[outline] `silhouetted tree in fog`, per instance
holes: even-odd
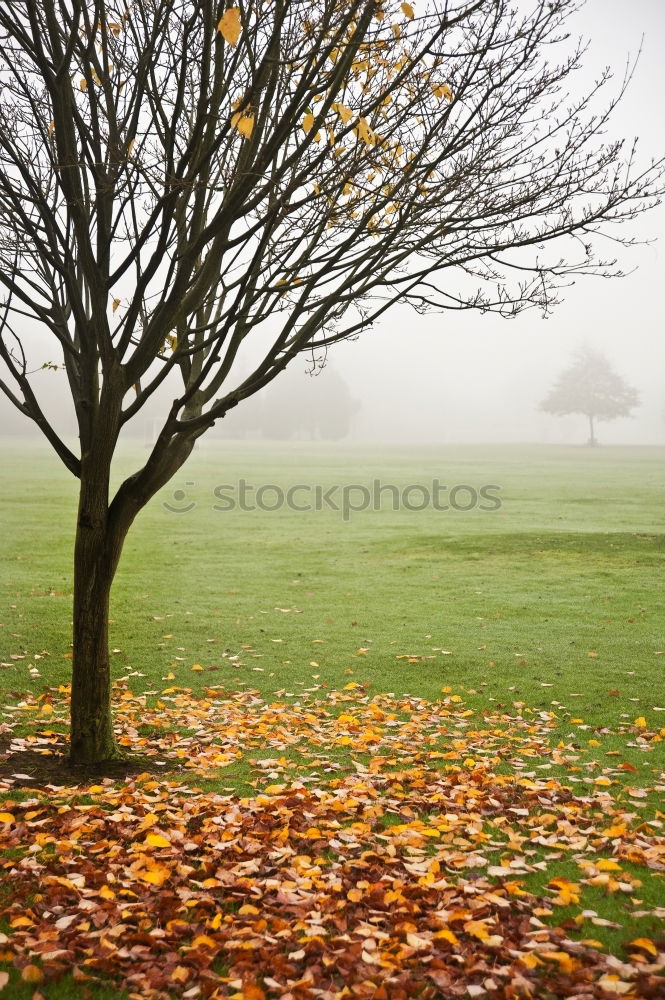
[[[631,415],[631,410],[639,404],[638,392],[626,383],[624,379],[613,371],[605,356],[589,348],[585,348],[579,351],[572,365],[563,371],[553,388],[541,404],[541,409],[554,415],[582,414],[587,417],[589,428],[588,445],[593,446],[598,444],[595,434],[595,422],[610,420]]]

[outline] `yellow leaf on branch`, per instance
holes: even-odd
[[[361,117],[356,125],[354,130],[356,134],[367,146],[371,146],[375,144],[375,134],[368,124],[366,119]]]
[[[405,16],[410,19],[414,19],[414,12],[413,8],[410,3],[404,1],[401,5],[401,9]]]
[[[245,138],[250,138],[252,134],[254,126],[254,116],[245,114],[241,112],[236,112],[231,119],[231,125]]]
[[[332,110],[336,112],[344,124],[347,124],[353,117],[353,112],[344,105],[340,103],[336,103],[332,105]]]
[[[218,30],[226,42],[235,47],[237,43],[241,33],[240,8],[235,7],[230,7],[223,15],[220,19],[217,26]]]
[[[449,85],[445,84],[441,84],[439,85],[434,85],[432,89],[435,96],[440,99],[444,98],[450,102],[452,102],[453,98],[453,94],[452,90]]]

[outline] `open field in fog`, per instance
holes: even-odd
[[[122,560],[112,601],[112,634],[117,676],[139,670],[149,685],[171,671],[195,689],[213,677],[216,682],[253,684],[266,692],[318,677],[333,686],[350,670],[379,690],[409,691],[432,697],[445,683],[475,688],[482,699],[523,700],[540,709],[556,701],[595,724],[649,711],[663,673],[665,602],[662,588],[664,467],[661,449],[433,448],[396,451],[302,444],[228,443],[205,445],[132,527]],[[3,661],[12,653],[27,656],[2,669],[0,684],[12,691],[29,682],[33,653],[49,652],[38,664],[43,683],[67,680],[75,483],[42,445],[5,442],[2,534]],[[316,505],[316,490],[341,507],[345,484],[369,487],[371,509],[343,514],[343,510],[215,510],[239,502],[239,480],[247,482],[245,506],[255,504],[258,487],[308,485],[293,497],[295,503]],[[420,506],[438,478],[440,505],[470,506],[474,493],[454,486],[494,486],[502,506],[497,510],[393,510],[393,485],[412,506]],[[147,454],[139,447],[125,458],[117,476],[130,472]],[[372,510],[374,479],[383,487],[383,510]],[[276,505],[280,494],[266,488],[260,498],[264,507]],[[347,493],[351,505],[360,506],[365,496],[358,488]],[[416,664],[397,657],[424,657]],[[207,671],[191,673],[195,661]]]
[[[196,452],[182,474],[141,515],[130,533],[113,594],[111,634],[120,743],[153,754],[159,778],[40,790],[16,763],[0,797],[4,867],[1,930],[25,957],[33,935],[52,935],[53,911],[29,881],[36,878],[62,909],[68,955],[92,955],[98,939],[61,887],[79,871],[96,899],[86,843],[108,845],[113,875],[99,919],[105,927],[120,921],[150,977],[160,968],[144,947],[154,908],[177,895],[159,895],[164,878],[177,879],[170,854],[172,830],[185,830],[194,793],[201,816],[215,818],[233,799],[251,864],[259,856],[256,808],[293,811],[284,858],[310,851],[323,880],[316,905],[327,906],[328,879],[344,878],[345,906],[364,906],[351,846],[325,833],[327,789],[340,798],[335,829],[352,828],[370,856],[388,842],[408,858],[430,856],[436,876],[488,891],[497,909],[494,939],[509,941],[509,921],[536,912],[551,950],[528,969],[543,997],[559,996],[563,975],[586,975],[601,990],[608,951],[622,958],[628,983],[659,975],[655,946],[662,928],[663,870],[658,857],[665,760],[663,454],[658,449],[482,447],[389,449],[325,445],[212,442]],[[52,755],[67,730],[75,484],[42,444],[3,441],[0,644],[3,731],[10,746]],[[172,956],[185,954],[174,990],[196,982],[190,936],[218,949],[204,960],[221,983],[215,997],[240,996],[240,974],[225,950],[226,925],[209,921],[217,906],[249,934],[249,917],[220,889],[207,889],[205,923],[196,910],[174,909]],[[29,965],[31,981],[22,981],[9,951],[1,954],[16,1000],[30,1000],[37,986],[46,1000],[83,997],[85,989],[51,959]],[[136,881],[137,858],[147,849],[125,823],[154,810],[161,816],[147,885]],[[133,966],[121,948],[87,970],[120,982]],[[479,956],[487,955],[485,926],[473,921],[441,933],[465,949],[477,929]],[[217,870],[215,826],[185,860]],[[241,479],[245,506],[274,507],[281,495],[322,510],[241,510]],[[116,479],[134,470],[147,451],[137,446],[122,455]],[[13,829],[22,814],[38,828],[39,848]],[[262,913],[269,916],[275,853],[268,854]],[[471,509],[417,510],[438,480],[437,504]],[[126,999],[131,993],[95,984],[96,997]],[[424,884],[418,870],[406,884],[412,900]],[[296,822],[298,796],[305,799],[302,833]],[[383,489],[383,507],[374,510],[375,479]],[[203,877],[186,866],[185,886]],[[273,975],[273,959],[256,956]],[[301,955],[297,937],[287,947]]]

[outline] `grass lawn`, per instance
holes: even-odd
[[[354,983],[354,996],[506,996],[507,962],[539,986],[536,996],[659,997],[664,916],[665,597],[662,589],[664,484],[663,450],[651,448],[501,448],[440,446],[398,451],[312,443],[205,442],[179,476],[139,517],[127,540],[111,605],[118,710],[123,741],[154,755],[158,777],[45,789],[8,774],[3,794],[6,823],[1,958],[9,972],[11,997],[105,997],[97,978],[125,981],[125,995],[110,986],[108,996],[315,997],[311,983],[294,987],[313,968],[316,982]],[[9,759],[19,761],[19,750],[51,755],[66,731],[75,483],[42,444],[4,440],[0,681]],[[136,842],[136,827],[128,831],[122,812],[131,809],[140,827],[147,800],[175,809],[169,823],[153,824],[168,841],[195,799],[203,828],[187,829],[206,873],[195,906],[174,917],[163,887],[199,874],[181,870],[177,880],[166,856],[138,870],[134,846],[115,860],[109,893],[123,884],[128,912],[108,898],[101,938],[116,918],[135,933],[138,951],[114,961],[92,947],[94,928],[65,923],[81,891],[56,881],[90,863],[90,844]],[[440,480],[444,503],[451,486],[496,486],[500,510],[394,510],[385,490],[383,508],[354,511],[222,510],[220,486],[300,483],[327,489],[377,480],[402,490]],[[304,888],[290,867],[289,886],[275,902],[272,872],[256,873],[241,889],[219,880],[209,847],[217,818],[225,814],[249,860],[260,851],[247,845],[275,816],[298,814],[296,859],[309,857]],[[404,952],[381,952],[381,938],[360,957],[351,924],[337,933],[349,936],[357,982],[337,947],[334,978],[293,893],[316,893],[320,912],[341,878],[347,905],[368,914],[400,909]],[[384,875],[360,878],[354,849],[406,858],[410,866],[397,887],[385,888]],[[282,970],[274,949],[263,957],[223,935],[268,921],[261,933],[288,942]],[[485,887],[484,909],[464,914],[455,895]],[[335,831],[330,795],[343,800],[339,828],[354,831],[355,847]],[[145,448],[122,454],[118,480],[144,460]],[[503,954],[481,969],[471,944]],[[57,920],[66,920],[49,949],[36,943]],[[74,845],[81,815],[89,817],[85,851]],[[421,923],[445,903],[448,923]],[[508,930],[505,900],[513,918],[539,922]],[[398,893],[367,911],[372,892]],[[528,951],[506,943],[543,934]],[[170,944],[153,947],[148,936],[156,926]],[[440,941],[458,957],[442,958]]]

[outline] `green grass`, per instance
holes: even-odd
[[[307,444],[277,446],[212,442],[192,458],[179,477],[140,515],[128,538],[113,595],[111,637],[116,675],[148,688],[173,671],[178,682],[195,690],[209,683],[247,684],[268,692],[310,684],[313,675],[332,686],[349,676],[372,683],[372,690],[411,691],[434,698],[445,684],[478,690],[483,698],[544,708],[558,703],[593,727],[651,714],[662,682],[665,598],[656,581],[665,550],[662,526],[663,456],[659,449],[467,448],[414,449],[409,453]],[[2,500],[2,611],[0,685],[5,692],[63,682],[68,678],[71,611],[71,551],[75,511],[75,482],[42,445],[4,442],[4,465],[13,471]],[[496,512],[370,511],[354,513],[346,524],[340,512],[217,512],[214,487],[243,478],[252,484],[359,483],[429,484],[435,477],[448,484],[500,484],[502,508]],[[173,514],[162,506],[188,481],[187,497],[198,505],[190,513]],[[120,458],[116,480],[145,460],[145,450],[138,448]],[[396,658],[405,654],[430,658],[413,664]]]

